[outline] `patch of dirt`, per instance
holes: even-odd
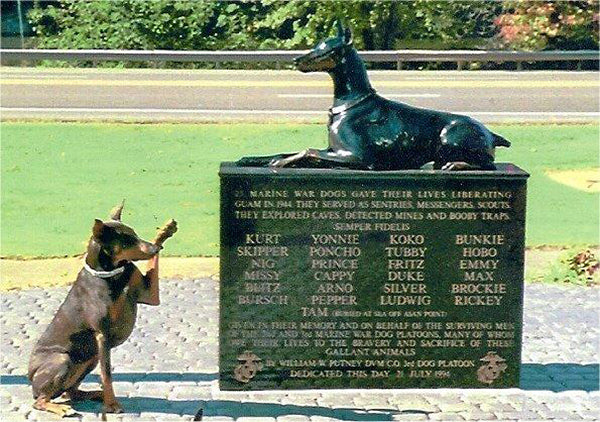
[[[0,259],[0,291],[23,289],[38,287],[62,286],[72,284],[76,278],[83,265],[82,257],[73,257],[69,258],[43,259],[28,260]],[[191,258],[161,257],[159,263],[159,274],[161,278],[176,278],[180,279],[193,278],[209,278],[218,279],[219,271],[219,259],[215,257],[195,257]],[[140,269],[145,272],[145,262],[136,263]]]
[[[546,171],[546,174],[553,180],[557,182],[576,189],[591,193],[596,193],[600,192],[600,168],[593,168],[589,169],[567,170],[552,170]]]
[[[525,254],[525,279],[530,280],[542,276],[548,269],[552,263],[557,262],[560,257],[564,252],[564,249],[555,248],[555,249],[543,248],[545,249],[537,249],[527,250]]]
[[[0,259],[0,291],[14,290],[41,287],[62,286],[72,284],[82,267],[82,257],[73,257],[69,258],[37,259],[30,260],[8,259]],[[179,279],[196,278],[210,278],[214,280],[219,280],[219,257],[194,257],[190,258],[170,257],[160,257],[160,278],[175,278]],[[567,248],[555,247],[545,247],[527,250],[525,256],[525,279],[529,281],[540,279],[548,270],[552,264],[557,262]],[[145,265],[142,261],[138,266],[144,272]],[[598,248],[592,248],[596,254],[600,255]]]

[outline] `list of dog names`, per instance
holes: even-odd
[[[476,190],[377,187],[366,189],[343,185],[335,190],[298,186],[282,189],[238,189],[233,192],[230,222],[241,228],[231,249],[228,265],[237,268],[228,293],[235,307],[253,318],[231,316],[222,322],[225,328],[224,347],[242,351],[257,361],[256,378],[262,372],[283,371],[288,379],[388,380],[394,383],[443,385],[443,381],[465,376],[464,371],[473,373],[473,382],[494,386],[502,376],[506,354],[511,356],[520,344],[518,321],[506,311],[521,293],[515,286],[514,265],[511,227],[515,218],[513,191],[496,187]],[[252,377],[246,377],[241,382],[250,383]]]

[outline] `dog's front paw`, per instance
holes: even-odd
[[[123,409],[119,402],[115,400],[115,401],[109,403],[105,403],[103,407],[103,411],[106,413],[123,413]]]
[[[289,156],[281,158],[273,159],[269,164],[270,167],[279,168],[285,167],[300,160],[305,157],[306,153],[307,152],[303,151],[296,154]]]
[[[464,162],[447,162],[442,166],[441,170],[446,171],[452,171],[471,170],[476,169],[476,167],[468,163]]]
[[[289,163],[284,159],[274,159],[269,163],[269,167],[276,168],[281,168],[287,165]]]
[[[162,227],[158,229],[157,234],[154,240],[154,244],[162,247],[162,244],[169,238],[178,230],[177,223],[174,219],[171,219],[165,223]]]

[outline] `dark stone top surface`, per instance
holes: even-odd
[[[222,162],[219,174],[221,176],[234,176],[238,175],[243,176],[251,175],[260,176],[270,176],[274,177],[278,176],[312,178],[353,178],[357,177],[366,178],[404,178],[408,177],[413,178],[416,176],[426,178],[473,179],[471,178],[484,179],[490,178],[499,179],[529,178],[529,173],[511,163],[496,163],[497,169],[493,170],[444,171],[440,170],[423,170],[373,171],[338,169],[281,168],[249,167],[238,166],[233,162]]]

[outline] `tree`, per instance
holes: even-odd
[[[228,2],[215,1],[169,0],[141,1],[137,0],[61,0],[58,6],[34,9],[28,17],[40,39],[40,47],[51,48],[159,49],[173,49],[308,48],[331,33],[335,20],[341,19],[354,30],[356,46],[361,49],[394,49],[405,40],[436,40],[448,44],[460,44],[460,40],[487,38],[494,34],[493,20],[499,10],[498,4],[481,0],[448,2],[439,0],[391,1],[316,1],[296,0],[284,2],[273,0]]]
[[[57,48],[136,49],[203,49],[236,48],[246,46],[245,27],[247,10],[251,12],[259,5],[248,3],[242,4],[211,1],[191,1],[155,0],[151,1],[125,0],[116,1],[108,0],[83,1],[79,0],[61,0],[60,5],[34,9],[29,14],[29,19],[40,39],[40,48]]]
[[[256,22],[253,27],[258,38],[271,47],[294,48],[307,48],[331,33],[335,20],[339,18],[353,29],[356,46],[360,49],[372,50],[397,48],[403,41],[422,40],[436,40],[441,43],[460,45],[462,40],[487,38],[493,36],[496,30],[492,22],[501,9],[501,5],[482,0],[476,1],[445,1],[417,0],[412,2],[398,1],[298,1],[280,2],[276,0],[263,0],[263,5],[271,7],[263,19]]]
[[[567,50],[580,49],[598,49],[598,9],[600,4],[598,0],[568,1],[511,0],[504,2],[504,13],[496,19],[496,23],[500,30],[499,38],[500,46],[516,49],[538,50],[547,49],[563,49]]]

